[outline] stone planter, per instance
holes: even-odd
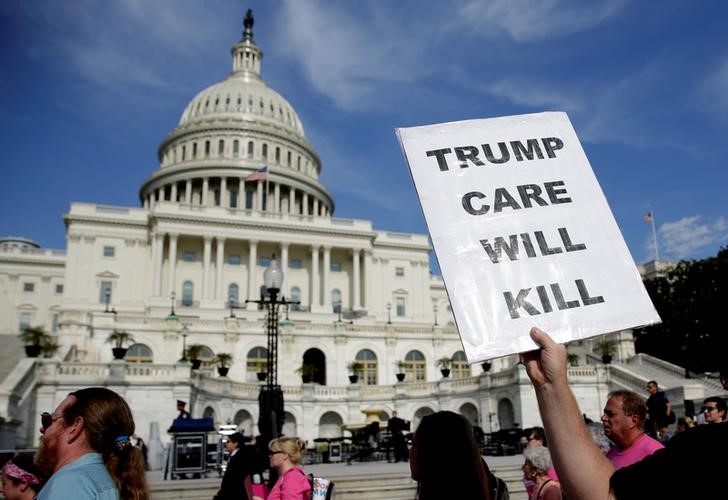
[[[396,376],[398,382],[403,382],[405,378],[406,373],[397,373]]]
[[[358,381],[359,376],[357,375],[349,375],[349,379],[352,384],[356,384]]]
[[[266,380],[267,378],[267,372],[256,372],[257,380],[262,382]]]
[[[223,377],[227,376],[227,375],[229,371],[229,367],[218,367],[217,370],[219,376]]]
[[[27,345],[26,344],[25,349],[26,356],[31,358],[35,358],[39,357],[40,354],[42,349],[40,345]]]
[[[485,361],[486,362],[482,362],[481,365],[483,372],[488,372],[491,368],[492,365],[491,362]]]
[[[200,368],[202,360],[196,359],[195,359],[190,360],[190,361],[192,365],[192,369],[194,370],[198,370]]]
[[[611,363],[613,358],[612,355],[602,355],[602,362],[605,364],[609,364]]]
[[[112,348],[112,353],[115,360],[120,360],[124,359],[128,349],[127,348],[119,347],[114,347],[116,348]]]
[[[444,378],[448,378],[451,372],[451,370],[449,369],[440,369],[441,373]]]

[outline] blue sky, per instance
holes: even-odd
[[[21,235],[53,248],[65,247],[63,217],[72,201],[139,206],[138,188],[157,167],[156,152],[159,143],[176,125],[185,106],[199,90],[225,78],[231,70],[229,48],[241,38],[244,10],[253,7],[255,40],[264,52],[262,76],[298,110],[308,138],[322,158],[322,179],[336,199],[336,216],[371,219],[377,229],[426,233],[424,220],[394,133],[396,127],[554,110],[568,112],[637,263],[651,260],[651,228],[641,218],[649,209],[655,213],[661,257],[672,259],[709,257],[728,242],[728,170],[724,153],[728,134],[728,3],[723,1],[659,2],[526,0],[456,1],[286,1],[96,0],[52,1],[0,1],[0,170],[0,235]]]

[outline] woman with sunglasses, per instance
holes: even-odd
[[[2,469],[2,493],[6,500],[32,500],[36,497],[44,482],[41,472],[33,462],[33,455],[29,453],[24,453],[15,456],[6,462]]]
[[[278,472],[278,479],[271,490],[268,500],[308,500],[311,495],[311,488],[308,478],[299,464],[305,449],[305,443],[297,438],[284,437],[272,440],[269,444],[270,467]]]

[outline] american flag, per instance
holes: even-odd
[[[262,180],[266,180],[268,175],[268,167],[264,166],[254,172],[243,179],[246,182],[250,182]]]
[[[644,214],[643,217],[644,222],[652,222],[653,218],[652,212],[648,212]]]

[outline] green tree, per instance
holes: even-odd
[[[724,334],[725,327],[721,312],[728,299],[728,248],[722,248],[716,256],[692,261],[682,261],[665,276],[646,281],[645,286],[662,320],[661,324],[646,327],[635,331],[637,352],[645,352],[685,367],[694,372],[715,371],[725,362],[725,354],[728,350],[728,336]]]

